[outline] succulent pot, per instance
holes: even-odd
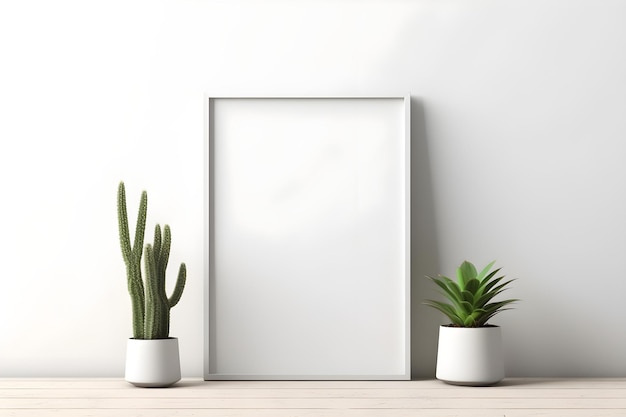
[[[505,377],[502,345],[501,328],[497,326],[492,326],[473,328],[468,328],[445,326],[439,326],[439,340],[437,360],[436,378],[445,382],[457,385],[484,386],[496,384]]]
[[[175,383],[181,379],[178,338],[156,339],[149,340],[130,338],[127,344],[125,375],[126,381],[138,387],[167,387]]]

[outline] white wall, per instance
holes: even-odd
[[[118,180],[125,180],[132,217],[142,188],[149,190],[149,223],[168,222],[173,229],[172,265],[186,261],[190,280],[180,305],[172,311],[172,334],[180,337],[183,374],[196,377],[202,373],[203,204],[203,95],[412,93],[414,132],[414,319],[413,370],[416,377],[433,375],[437,326],[443,319],[419,303],[433,294],[424,274],[449,273],[466,258],[482,265],[495,258],[509,276],[518,278],[510,295],[524,299],[515,310],[503,313],[496,322],[504,326],[509,375],[626,375],[623,295],[626,291],[623,267],[626,251],[626,116],[626,2],[606,0],[450,0],[152,1],[26,1],[0,3],[0,128],[1,228],[0,376],[121,376],[126,338],[130,336],[130,309],[117,233],[115,201]]]

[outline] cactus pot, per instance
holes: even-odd
[[[496,384],[505,377],[502,347],[501,328],[497,326],[491,326],[475,328],[466,328],[446,326],[439,326],[439,342],[437,360],[436,378],[445,382],[457,385],[484,386]]]
[[[178,338],[156,339],[149,340],[132,338],[128,340],[126,357],[125,378],[127,382],[139,387],[167,387],[174,384],[181,379]]]

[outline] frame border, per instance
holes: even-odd
[[[411,93],[403,95],[352,95],[330,96],[326,95],[314,96],[274,96],[270,95],[248,96],[212,96],[204,93],[204,133],[203,137],[204,149],[204,237],[203,312],[204,316],[203,325],[204,340],[203,359],[203,377],[204,381],[215,380],[411,380],[411,167]],[[404,334],[405,342],[404,374],[368,375],[262,375],[218,374],[210,372],[210,360],[211,344],[210,329],[213,318],[210,317],[210,306],[213,295],[211,291],[210,280],[214,273],[212,266],[212,257],[213,243],[211,237],[214,221],[211,203],[214,197],[210,163],[213,152],[212,140],[214,119],[213,114],[214,107],[213,102],[220,99],[402,99],[404,103],[404,127],[405,187],[405,328]]]

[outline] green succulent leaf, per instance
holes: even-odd
[[[446,282],[446,286],[449,290],[451,294],[450,299],[457,302],[461,302],[463,300],[462,291],[458,284],[452,281]]]
[[[464,320],[463,327],[477,327],[476,317],[473,313],[472,315],[470,315]]]
[[[481,286],[483,294],[488,292],[503,279],[504,279],[504,275],[499,277],[492,280],[488,280],[486,279],[481,282]]]
[[[466,309],[470,314],[473,310],[474,300],[474,294],[468,290],[464,290],[462,293],[463,298],[462,302],[467,304],[468,306],[469,304],[469,309],[470,310]]]
[[[473,264],[467,261],[464,261],[461,266],[457,270],[457,276],[459,285],[462,290],[464,290],[468,281],[473,278],[476,278],[477,273],[476,269]]]
[[[488,283],[500,270],[502,268],[498,268],[487,275],[481,280],[484,284]]]
[[[487,276],[487,275],[489,271],[495,263],[495,261],[493,261],[490,263],[484,268],[481,271],[476,277],[479,281],[482,281],[485,276]],[[492,274],[494,274],[499,270],[495,270],[497,271],[492,272]]]
[[[428,277],[440,287],[443,291],[443,295],[452,303],[454,308],[458,311],[463,311],[467,308],[461,303],[465,300],[464,299],[462,292],[457,283],[444,276],[440,276],[436,278],[432,277]]]
[[[474,310],[473,304],[470,302],[466,301],[462,301],[461,303],[463,310],[463,312],[464,316],[471,315]]]
[[[478,279],[474,278],[472,278],[466,283],[465,290],[473,294],[476,294],[480,287],[481,283]]]
[[[483,306],[493,298],[505,290],[506,290],[505,286],[509,283],[513,281],[514,280],[510,280],[492,289],[484,294],[483,294],[477,299],[476,304],[479,308]]]
[[[423,303],[435,308],[440,311],[444,314],[450,319],[452,323],[458,326],[463,326],[463,320],[458,316],[457,311],[454,307],[448,304],[434,300],[427,300]]]

